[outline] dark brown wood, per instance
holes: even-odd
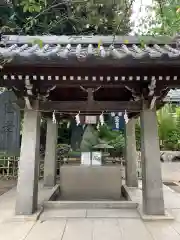
[[[171,76],[176,76],[174,75],[180,76],[179,64],[175,64],[166,66],[166,67],[162,66],[150,65],[144,66],[138,65],[133,67],[124,65],[120,67],[112,66],[105,66],[107,67],[102,66],[96,67],[98,66],[92,67],[91,66],[85,67],[74,67],[70,66],[68,67],[50,66],[46,66],[46,67],[39,65],[22,66],[18,65],[11,66],[5,65],[1,72],[1,75],[5,74],[6,75],[12,75],[16,76],[21,75],[27,76],[26,75],[32,76],[34,75],[41,76],[41,75],[45,76],[45,80],[41,81],[42,82],[48,81],[49,83],[53,82],[47,80],[48,76],[67,76],[67,81],[52,81],[61,84],[75,84],[75,83],[79,84],[83,81],[74,81],[68,80],[68,76],[87,76],[91,77],[96,76],[127,76],[125,77],[134,76],[147,76],[151,78],[151,76],[164,76],[162,77]],[[111,85],[111,80],[106,84]],[[106,81],[100,82],[103,84]],[[94,80],[92,84],[96,83]],[[88,82],[87,80],[83,82]]]
[[[75,102],[69,101],[55,102],[57,101],[52,102],[48,101],[50,102],[40,102],[39,105],[39,109],[40,111],[49,112],[57,111],[58,112],[68,113],[79,112],[88,114],[89,113],[100,113],[104,111],[111,112],[118,112],[125,111],[125,110],[129,112],[139,112],[142,108],[142,106],[141,101],[136,102],[128,101],[125,102],[121,101],[92,101],[90,105],[88,105],[87,101],[79,101]],[[14,104],[16,104],[22,109],[24,109],[25,105],[25,104],[24,100],[19,100]]]
[[[148,86],[153,75],[157,78],[156,84],[155,95],[159,97],[158,101],[162,101],[161,91],[167,87],[179,87],[180,71],[179,62],[170,63],[165,66],[159,62],[156,66],[156,63],[143,63],[143,61],[136,65],[127,65],[126,62],[122,62],[121,66],[114,65],[104,66],[93,65],[83,66],[83,64],[78,66],[63,66],[51,64],[45,67],[43,63],[28,65],[5,65],[0,74],[0,86],[12,88],[14,85],[17,89],[17,96],[22,99],[27,93],[24,88],[25,82],[25,76],[29,76],[32,86],[33,98],[37,98],[37,96],[47,95],[49,89],[55,85],[57,87],[49,93],[48,99],[52,102],[40,102],[40,109],[48,113],[55,111],[74,114],[80,111],[89,114],[98,114],[104,111],[112,112],[113,111],[122,111],[126,110],[130,113],[138,113],[141,109],[141,104],[139,103],[129,102],[135,95],[141,97],[144,89],[146,89],[146,98],[148,99],[149,90]],[[80,89],[81,86],[94,89],[101,87],[98,91],[93,94],[95,102],[87,104],[87,100],[88,94]],[[3,79],[3,75],[9,76],[7,80]],[[20,103],[22,110],[24,107],[24,102]],[[37,80],[33,80],[33,76],[37,75]],[[23,76],[22,80],[18,80],[19,76]],[[87,81],[84,76],[89,76]],[[119,80],[114,80],[116,75]],[[63,76],[67,77],[63,81]],[[58,76],[59,80],[54,79]],[[99,77],[104,76],[103,80]],[[126,86],[130,89],[131,90],[127,90]],[[51,75],[51,80],[48,79]],[[73,80],[70,78],[74,76]]]

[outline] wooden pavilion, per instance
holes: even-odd
[[[85,115],[99,115],[103,112],[122,112],[127,111],[129,120],[126,126],[126,183],[128,187],[137,187],[136,156],[134,118],[140,114],[141,124],[141,136],[142,174],[143,210],[145,214],[154,215],[165,215],[163,196],[159,145],[156,115],[156,109],[163,105],[163,100],[170,88],[180,87],[180,50],[176,41],[170,38],[159,38],[147,37],[142,39],[138,37],[104,36],[6,36],[1,36],[0,60],[4,65],[1,71],[0,85],[13,90],[18,97],[17,104],[25,111],[23,129],[17,193],[16,214],[31,214],[36,210],[37,206],[38,164],[40,115],[45,113],[48,118],[47,125],[47,137],[45,163],[45,185],[54,186],[56,176],[55,172],[56,152],[57,126],[50,118],[54,112],[57,117],[66,114],[74,115],[78,113]]]

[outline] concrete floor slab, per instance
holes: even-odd
[[[176,192],[169,187],[164,185],[163,184],[164,201],[166,210],[167,209],[180,209],[180,193]],[[139,203],[141,206],[142,202],[142,185],[140,181],[139,183],[139,187],[141,188],[129,188],[128,186],[128,192],[132,201],[135,202]]]
[[[89,210],[88,208],[87,213],[87,218],[138,218],[140,217],[136,209],[93,209]]]
[[[180,235],[180,223],[175,221],[171,224],[171,225],[174,230]]]
[[[43,222],[39,221],[33,227],[29,233],[26,239],[27,240],[58,240],[62,239],[64,231],[66,224],[66,220],[59,220],[57,221],[47,221]]]
[[[177,232],[171,225],[172,224],[167,222],[161,221],[163,222],[159,221],[160,222],[151,222],[145,223],[145,225],[153,237],[154,240],[170,240],[168,239],[175,240],[180,240],[180,236]]]
[[[2,209],[1,207],[0,212],[0,223],[6,221],[6,220],[12,218],[10,217],[14,216],[14,206],[13,204],[11,208],[6,208]]]
[[[176,222],[180,223],[180,209],[171,209],[171,213],[173,217],[174,217]]]
[[[137,240],[135,239],[142,240],[180,240],[180,194],[174,191],[165,185],[163,188],[165,199],[165,205],[171,212],[174,217],[175,221],[166,221],[144,222],[139,216],[137,212],[133,213],[125,209],[113,209],[96,209],[88,211],[88,219],[87,216],[87,209],[80,212],[77,208],[73,214],[72,210],[64,209],[65,211],[58,212],[58,209],[55,209],[55,212],[50,214],[43,222],[40,221],[34,222],[25,221],[21,222],[3,222],[8,218],[12,217],[14,213],[14,207],[16,194],[16,190],[15,188],[0,196],[0,239],[7,240],[64,240],[103,240]],[[41,204],[44,198],[49,195],[50,189],[46,189],[40,184],[39,204]],[[142,201],[142,193],[140,189],[131,189],[131,196],[138,201]],[[61,217],[55,218],[53,217],[61,214]],[[141,181],[140,183],[140,187],[141,189]]]
[[[14,216],[15,205],[16,189],[17,188],[14,188],[0,196],[0,222],[2,222],[7,219],[12,217],[13,216]]]
[[[162,163],[162,177],[164,181],[180,181],[180,163],[178,162],[164,162],[166,163]]]
[[[15,221],[16,218],[18,220],[22,218],[15,217],[15,210],[16,192],[16,187],[14,187],[14,188],[0,196],[0,223],[6,221]],[[44,199],[48,199],[48,198],[52,191],[52,188],[45,188],[44,189],[42,181],[39,184],[39,193],[38,200],[39,210],[40,208],[40,207],[43,203]]]
[[[118,219],[94,219],[96,220],[92,220],[93,224],[93,234],[92,239],[95,240],[101,240],[99,239],[108,240],[123,240],[122,235],[121,228],[120,230]]]
[[[154,240],[151,235],[147,230],[142,220],[138,219],[119,219],[118,221],[122,232],[122,239],[125,240]]]
[[[5,240],[24,240],[30,231],[33,226],[34,226],[35,222],[13,222],[9,223],[1,223],[0,226],[0,239]]]
[[[93,222],[88,219],[70,219],[69,221],[68,219],[66,226],[63,238],[63,240],[92,240],[93,228]]]

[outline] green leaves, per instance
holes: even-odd
[[[180,12],[179,8],[179,4],[176,3],[179,1],[171,0],[165,0],[161,5],[159,4],[155,5],[157,6],[156,9],[155,14],[156,12],[156,17],[158,20],[160,24],[156,28],[152,29],[153,32],[158,34],[165,35],[169,35],[173,36],[180,31],[180,16],[179,12]]]
[[[167,104],[162,109],[158,111],[157,115],[158,117],[159,133],[159,137],[163,144],[163,148],[167,150],[177,150],[178,146],[178,142],[180,138],[180,130],[179,126],[180,126],[179,120],[180,115],[179,114],[180,112],[179,107],[174,110],[172,106],[173,105]]]
[[[106,125],[101,126],[99,130],[99,138],[104,141],[108,144],[114,147],[114,149],[112,150],[115,154],[119,155],[119,156],[123,154],[123,150],[125,145],[125,141],[123,133],[120,131],[112,131],[109,126],[105,124]]]
[[[43,48],[43,41],[40,39],[34,39],[32,42],[33,45],[37,44],[40,48]]]
[[[130,11],[125,11],[128,5],[130,10],[131,8],[129,5],[129,0],[117,1],[108,0],[108,1],[101,0],[93,1],[83,1],[79,2],[75,1],[66,2],[56,2],[44,0],[21,0],[16,5],[12,2],[13,5],[10,10],[12,9],[10,16],[6,16],[5,11],[1,14],[0,14],[3,19],[3,25],[10,27],[11,25],[13,31],[17,33],[33,35],[44,34],[52,34],[59,35],[63,34],[68,35],[90,35],[88,34],[110,35],[115,33],[125,35],[130,32]]]
[[[23,12],[25,12],[34,13],[34,12],[38,13],[45,7],[46,3],[44,0],[21,0],[20,5],[21,6],[23,7]]]
[[[180,130],[180,107],[176,107],[175,105],[167,104],[165,106],[158,111],[157,112],[158,126],[159,138],[161,145],[161,150],[179,150]],[[140,150],[140,140],[141,136],[140,131],[140,123],[139,118],[136,124],[136,134],[137,150]]]
[[[138,25],[136,28],[136,32],[139,34],[153,35],[157,36],[160,35],[164,35],[173,36],[180,32],[180,11],[179,0],[154,0],[152,5],[147,7],[146,10],[146,15],[140,18]]]

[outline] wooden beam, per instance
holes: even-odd
[[[46,112],[59,111],[57,112],[70,113],[76,112],[87,113],[100,113],[104,111],[111,112],[119,112],[123,111],[132,112],[140,112],[142,108],[142,106],[141,101],[136,102],[128,101],[122,102],[124,101],[92,101],[89,105],[87,101],[52,101],[42,102],[42,100],[39,104],[39,110]],[[14,104],[16,104],[22,109],[24,109],[25,105],[25,104],[23,100],[19,100]]]

